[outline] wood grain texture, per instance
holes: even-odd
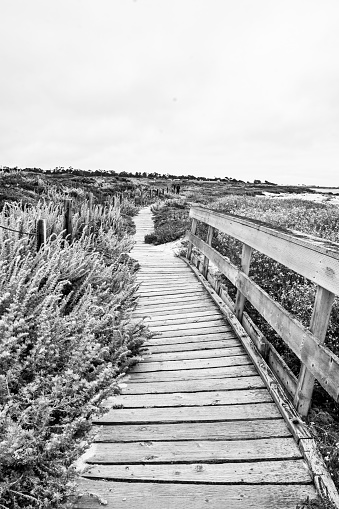
[[[181,337],[206,335],[209,331],[211,334],[222,333],[226,333],[230,331],[231,327],[223,320],[224,325],[219,325],[211,323],[207,323],[205,327],[200,324],[199,323],[199,327],[188,327],[185,329],[162,331],[154,331],[154,338],[160,337],[164,339],[174,337]]]
[[[216,486],[204,485],[168,483],[138,483],[114,482],[84,479],[78,485],[83,494],[75,503],[75,507],[79,509],[93,509],[105,507],[109,509],[177,509],[181,508],[190,509],[219,509],[223,508],[238,509],[295,509],[297,504],[302,502],[308,497],[313,500],[316,496],[314,487],[310,485],[285,485],[282,490],[281,485],[267,487],[252,485]]]
[[[192,462],[198,461],[209,462],[247,461],[265,459],[301,459],[301,454],[293,438],[278,438],[247,440],[219,441],[210,441],[198,440],[153,442],[151,441],[123,443],[94,443],[87,454],[87,462],[100,464],[151,463]]]
[[[283,419],[281,417],[270,420],[260,420],[230,421],[212,422],[159,424],[129,424],[116,426],[98,425],[94,426],[95,436],[95,442],[121,442],[179,440],[238,440],[277,437],[292,437]]]
[[[242,355],[244,354],[244,350],[242,346],[230,348],[208,349],[195,349],[178,352],[168,352],[168,351],[164,353],[160,352],[155,349],[151,351],[146,350],[142,352],[142,362],[163,362],[170,361],[187,360],[198,359],[217,358],[221,358],[231,356]]]
[[[206,332],[201,334],[193,333],[195,334],[182,335],[166,336],[162,335],[159,337],[154,337],[146,342],[145,341],[145,346],[158,346],[165,345],[182,344],[198,342],[202,342],[207,343],[211,341],[223,341],[228,344],[230,344],[229,341],[239,341],[236,336],[233,330],[229,327],[225,332],[215,332],[212,330],[209,335]]]
[[[200,379],[198,384],[195,380],[177,381],[170,381],[138,383],[127,383],[123,385],[123,394],[160,394],[180,392],[194,392],[211,391],[226,390],[228,391],[244,389],[254,389],[266,387],[259,375],[252,376],[218,379]]]
[[[169,355],[177,353],[190,351],[193,356],[193,352],[197,351],[203,353],[208,350],[215,349],[230,349],[240,347],[241,345],[238,339],[224,339],[226,340],[199,341],[188,343],[160,344],[156,344],[152,346],[148,342],[142,351],[142,356],[144,351],[146,352],[146,355],[150,354],[155,354],[168,353]]]
[[[130,373],[140,373],[164,371],[192,370],[196,369],[205,370],[227,366],[239,366],[252,364],[247,354],[218,358],[204,359],[180,360],[177,361],[147,362],[141,362],[139,363],[131,369]]]
[[[129,383],[144,381],[152,382],[157,381],[184,380],[188,380],[217,379],[230,378],[243,376],[247,377],[248,376],[256,375],[257,371],[250,363],[245,365],[241,365],[211,368],[202,370],[201,368],[187,370],[171,371],[143,372],[129,372],[130,376]]]
[[[157,408],[168,407],[207,406],[234,405],[267,402],[271,402],[272,398],[269,393],[266,389],[243,390],[200,392],[189,393],[185,392],[181,393],[163,394],[144,394],[142,399],[139,395],[126,395],[112,396],[107,398],[104,403],[104,407],[111,408],[117,407],[122,408]]]
[[[135,423],[159,423],[213,421],[217,421],[267,419],[274,419],[281,416],[274,403],[259,403],[257,404],[237,405],[202,407],[155,408],[142,409],[117,409],[109,410],[106,414],[101,417],[92,419],[96,423],[118,424]]]
[[[196,483],[207,484],[276,484],[280,485],[293,484],[312,484],[312,479],[302,460],[276,460],[255,462],[211,464],[205,463],[166,465],[168,464],[156,465],[149,464],[139,465],[132,464],[126,465],[91,465],[85,473],[85,477],[109,479],[120,481],[127,480],[131,481],[142,480],[152,481]]]

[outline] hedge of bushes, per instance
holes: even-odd
[[[106,396],[119,392],[119,377],[136,360],[140,347],[148,333],[142,322],[133,321],[130,316],[136,300],[135,264],[128,254],[132,246],[132,240],[126,233],[126,224],[118,211],[111,207],[103,207],[91,216],[89,223],[83,206],[75,221],[75,240],[70,244],[63,239],[57,204],[41,202],[36,206],[26,208],[18,204],[7,205],[0,214],[0,224],[21,231],[17,233],[0,228],[0,508],[44,508],[67,507],[68,496],[73,492],[75,474],[73,466],[75,460],[87,447],[90,416],[101,413],[100,404]],[[49,237],[45,246],[37,253],[35,247],[35,238],[26,234],[33,231],[38,216],[46,217]],[[133,207],[127,210],[130,215],[134,213]]]

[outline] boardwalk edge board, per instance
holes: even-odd
[[[319,494],[323,498],[327,498],[334,504],[336,508],[339,508],[339,495],[322,457],[313,438],[307,426],[302,420],[300,416],[288,398],[278,381],[258,350],[255,345],[233,313],[214,290],[211,285],[196,268],[185,257],[180,257],[191,269],[196,276],[202,283],[210,295],[221,311],[227,318],[234,331],[239,338],[261,377],[266,385],[297,443],[308,465],[313,476],[314,483]]]

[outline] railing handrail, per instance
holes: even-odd
[[[270,257],[333,293],[339,296],[339,244],[310,235],[271,226],[259,221],[230,214],[224,214],[200,207],[191,207],[190,212],[190,217],[215,228],[231,236]]]
[[[188,234],[189,243],[187,256],[190,260],[193,244],[204,256],[202,270],[204,277],[208,277],[209,259],[228,278],[237,289],[237,296],[234,306],[234,312],[239,321],[243,324],[244,305],[246,298],[276,331],[298,357],[302,364],[298,382],[294,395],[294,403],[300,412],[306,416],[310,405],[315,377],[335,400],[339,401],[339,357],[323,345],[334,297],[339,294],[339,244],[308,235],[272,227],[259,221],[229,214],[223,214],[199,207],[191,207],[190,216],[193,220],[191,230]],[[273,299],[248,276],[251,257],[252,247],[267,256],[291,269],[317,284],[317,290],[312,317],[309,329],[306,328]],[[211,246],[214,228],[242,242],[243,246],[241,270],[234,266],[230,261]],[[209,225],[206,243],[196,235],[197,221]]]

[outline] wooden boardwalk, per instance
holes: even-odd
[[[144,235],[153,229],[150,211],[144,208],[136,218],[137,234],[133,256],[139,260],[141,267],[138,277],[141,284],[139,292],[140,296],[136,317],[148,316],[150,327],[157,334],[148,342],[143,359],[131,372],[122,396],[108,399],[109,412],[94,423],[97,433],[94,444],[84,458],[88,465],[81,482],[81,489],[92,494],[81,497],[76,507],[84,509],[99,507],[134,509],[172,509],[176,508],[195,509],[294,508],[307,497],[316,497],[311,475],[299,449],[272,398],[234,331],[194,274],[183,261],[170,255],[164,248],[143,244]]]

